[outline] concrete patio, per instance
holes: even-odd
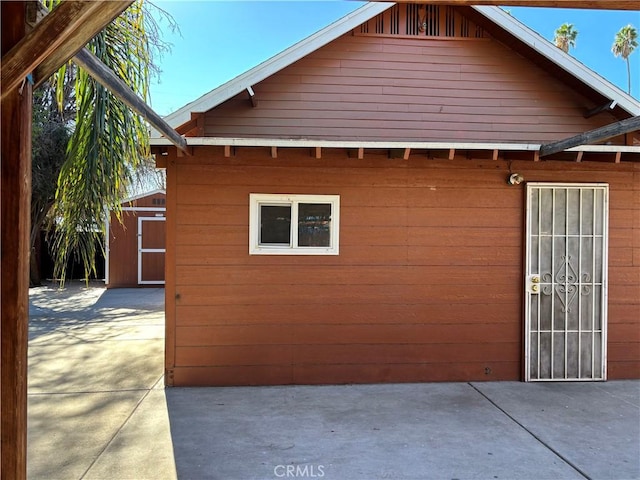
[[[62,291],[50,286],[30,289],[28,478],[33,479],[262,479],[297,478],[358,479],[640,479],[640,381],[612,381],[604,383],[466,383],[163,389],[163,289],[130,289],[112,290],[75,284]]]

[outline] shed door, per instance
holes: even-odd
[[[165,284],[165,279],[164,275],[165,265],[165,217],[138,217],[138,284]]]
[[[527,184],[527,238],[525,294],[525,369],[527,381],[556,380],[606,380],[607,255],[608,217],[608,186],[603,184]]]

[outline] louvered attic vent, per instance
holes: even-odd
[[[396,5],[360,26],[359,35],[390,35],[420,37],[478,38],[484,38],[485,34],[483,29],[461,14],[455,7],[423,4],[406,3]]]

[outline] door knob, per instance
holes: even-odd
[[[540,276],[537,274],[533,274],[535,275],[531,275],[527,276],[526,283],[526,290],[531,294],[538,294],[540,290]]]

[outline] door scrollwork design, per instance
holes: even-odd
[[[583,295],[589,295],[591,291],[591,286],[584,283],[591,283],[591,274],[585,273],[580,277],[572,263],[572,255],[561,256],[556,275],[554,280],[552,273],[546,272],[541,275],[541,290],[542,294],[549,296],[555,292],[561,304],[562,312],[566,313],[571,312],[572,305],[576,298],[578,291]]]

